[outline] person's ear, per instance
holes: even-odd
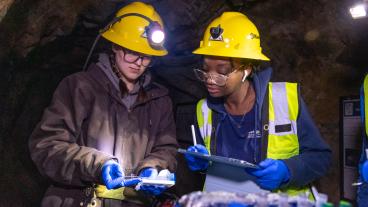
[[[118,51],[120,49],[118,45],[114,44],[112,44],[112,51],[116,54]]]
[[[118,49],[114,43],[111,47],[111,49],[115,54],[118,50]]]

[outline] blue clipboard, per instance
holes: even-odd
[[[248,168],[259,169],[261,168],[257,165],[246,161],[233,158],[224,157],[220,156],[212,155],[207,155],[202,153],[189,151],[182,149],[179,148],[178,151],[179,153],[188,154],[200,158],[214,162],[216,162],[226,164],[232,166],[244,168]]]

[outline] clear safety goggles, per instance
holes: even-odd
[[[126,62],[131,63],[136,63],[140,58],[141,62],[141,65],[146,67],[150,66],[150,65],[152,61],[152,56],[143,55],[140,53],[129,50],[125,48],[120,48],[123,50],[124,54],[124,56],[123,57]]]
[[[211,80],[213,84],[217,85],[218,86],[225,86],[228,78],[229,78],[229,76],[240,68],[244,66],[245,65],[240,65],[240,66],[233,69],[233,71],[225,75],[223,74],[214,73],[206,72],[201,69],[196,68],[195,70],[194,68],[194,73],[198,80],[203,81],[201,82],[206,82],[209,80]]]

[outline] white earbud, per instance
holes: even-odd
[[[244,70],[244,74],[242,80],[240,81],[244,82],[246,79],[248,75],[248,71],[246,70]]]

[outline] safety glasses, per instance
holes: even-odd
[[[143,55],[140,53],[129,50],[125,48],[122,48],[123,52],[124,52],[124,56],[123,57],[126,62],[131,63],[136,63],[140,58],[141,62],[141,65],[145,67],[147,67],[151,65],[152,60],[152,56]]]
[[[213,73],[205,72],[201,69],[194,69],[195,77],[196,75],[197,79],[203,82],[207,82],[209,78],[212,82],[214,84],[221,87],[226,85],[226,83],[230,75],[245,65],[240,65],[240,66],[233,69],[233,71],[225,75],[221,74],[217,74]]]

